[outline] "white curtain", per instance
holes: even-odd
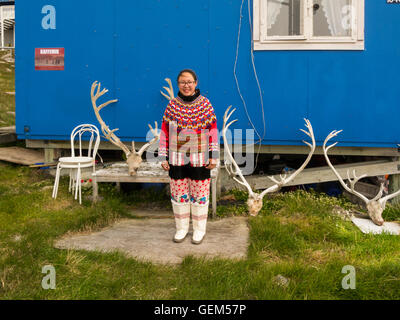
[[[351,29],[351,15],[350,0],[321,0],[321,4],[326,18],[327,18],[329,28],[332,36],[345,36],[349,35],[349,26]]]
[[[282,7],[282,3],[286,0],[267,0],[267,28],[270,29],[273,24],[275,24],[277,17],[279,14]]]

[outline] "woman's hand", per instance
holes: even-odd
[[[217,160],[215,159],[209,159],[209,164],[205,167],[210,170],[211,170],[215,168],[216,168],[217,164]]]
[[[163,161],[161,164],[162,168],[166,171],[169,171],[170,169],[170,167],[168,161]]]

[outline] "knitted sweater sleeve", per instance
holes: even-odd
[[[214,159],[219,159],[220,155],[219,150],[219,135],[217,126],[217,122],[214,110],[210,103],[211,112],[212,112],[214,120],[211,124],[209,134],[209,158]]]
[[[168,160],[169,146],[169,123],[165,120],[164,116],[162,123],[161,131],[160,135],[159,144],[159,149],[158,154],[161,161]]]

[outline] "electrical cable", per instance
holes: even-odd
[[[258,76],[255,64],[254,54],[253,47],[254,42],[253,37],[253,30],[251,20],[250,0],[247,0],[248,6],[249,24],[250,28],[251,40],[251,49],[250,51],[253,70],[256,80],[258,87],[260,98],[262,110],[263,128],[264,130],[262,138],[259,133],[255,127],[248,112],[246,103],[241,92],[239,83],[237,78],[236,71],[239,53],[240,41],[241,30],[243,15],[243,10],[244,0],[242,0],[240,8],[240,16],[238,32],[238,36],[236,50],[236,54],[234,68],[234,77],[236,82],[236,86],[244,107],[246,115],[252,127],[259,139],[257,143],[259,143],[259,147],[257,153],[256,160],[256,164],[255,168],[257,167],[260,150],[262,144],[262,140],[264,139],[266,132],[266,127],[264,109],[263,96]]]
[[[262,92],[257,72],[255,64],[254,51],[254,46],[253,29],[251,16],[250,1],[250,0],[247,1],[248,5],[248,14],[250,31],[251,39],[251,58],[253,69],[254,74],[258,87],[259,93],[262,112],[263,126],[263,135],[262,139],[264,139],[266,134],[266,126],[264,110],[264,101]],[[255,170],[257,167],[258,161],[258,157],[261,149],[262,141],[260,141],[258,152],[257,153]]]
[[[251,119],[248,112],[246,103],[243,97],[241,92],[239,83],[237,78],[236,71],[239,53],[240,42],[241,28],[243,15],[242,15],[244,0],[242,0],[241,6],[240,9],[240,16],[238,32],[238,36],[236,50],[236,54],[234,66],[234,77],[236,82],[236,86],[240,97],[244,106],[247,117],[253,129],[256,133],[260,140],[261,140],[261,136],[260,136]]]

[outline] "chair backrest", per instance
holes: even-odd
[[[90,124],[81,124],[74,128],[71,134],[71,153],[72,157],[75,157],[75,140],[78,142],[79,156],[83,156],[82,151],[82,136],[86,136],[90,137],[89,141],[88,150],[87,156],[95,158],[97,153],[100,142],[100,136],[98,128],[94,125]]]

